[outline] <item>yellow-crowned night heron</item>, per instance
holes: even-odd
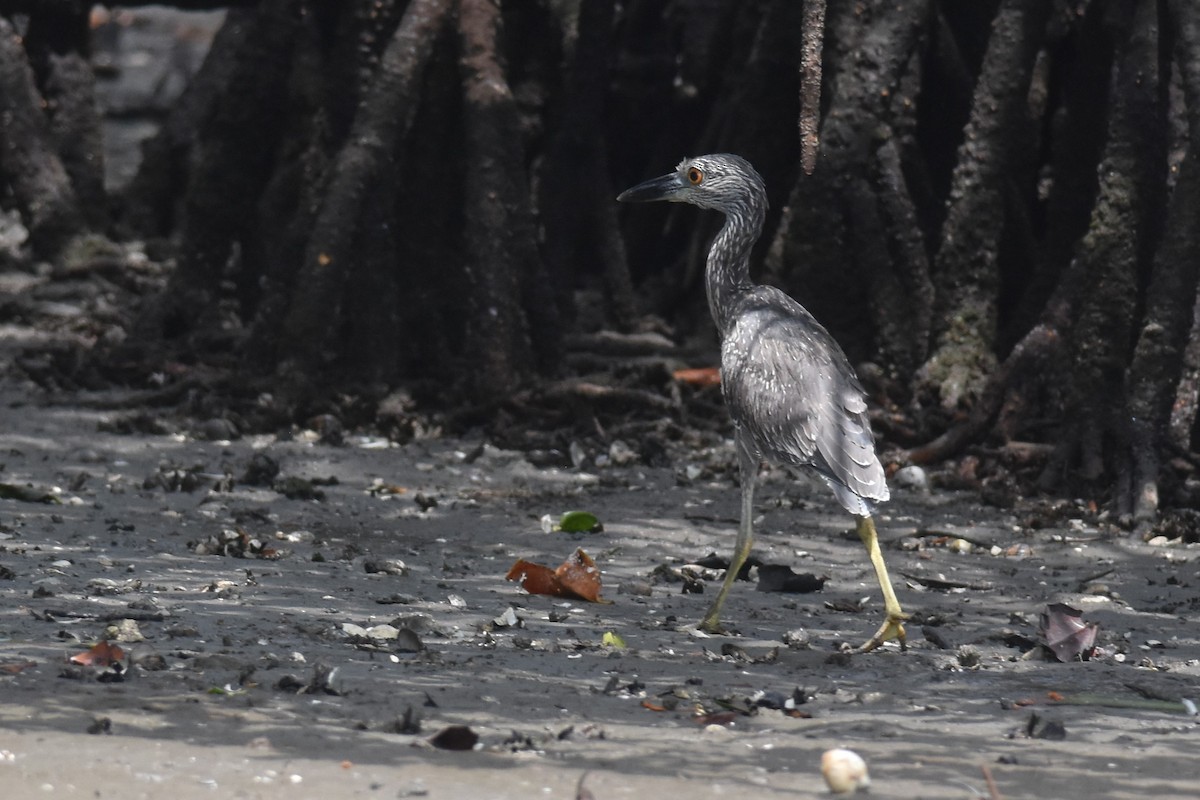
[[[806,309],[778,288],[753,284],[749,276],[749,257],[763,225],[768,202],[763,179],[745,159],[728,153],[686,159],[671,173],[630,188],[618,197],[619,201],[638,202],[662,200],[687,203],[723,212],[727,220],[712,244],[707,260],[706,284],[709,307],[721,339],[721,374],[723,393],[736,428],[735,440],[741,480],[741,517],[735,551],[722,586],[700,625],[703,630],[719,632],[721,607],[752,546],[753,491],[762,460],[812,470],[828,484],[843,507],[857,518],[857,532],[867,549],[885,600],[886,619],[874,636],[858,649],[868,652],[893,637],[905,644],[904,615],[890,583],[871,516],[874,503],[889,499],[884,471],[876,455],[863,389],[840,346]]]

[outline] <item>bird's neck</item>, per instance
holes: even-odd
[[[732,316],[736,301],[754,286],[749,275],[749,267],[751,251],[762,230],[765,214],[760,210],[748,208],[726,211],[726,222],[712,243],[708,257],[706,271],[706,288],[710,311],[720,334],[723,339],[733,321]]]

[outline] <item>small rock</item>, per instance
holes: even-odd
[[[568,452],[573,466],[577,468],[582,468],[588,465],[590,461],[586,449],[577,441],[572,441],[569,446]]]
[[[924,494],[928,494],[930,490],[928,476],[925,470],[919,466],[912,465],[900,468],[892,477],[892,484],[901,487]]]
[[[811,638],[809,634],[805,629],[799,628],[785,632],[781,637],[781,641],[791,649],[809,649],[811,645]]]
[[[416,632],[407,628],[400,628],[393,649],[397,652],[404,652],[415,653],[423,651],[426,647]]]
[[[160,671],[167,670],[169,665],[161,654],[150,650],[141,650],[130,655],[130,664],[137,666],[146,671]]]
[[[94,578],[88,582],[88,589],[90,594],[101,596],[111,596],[126,593],[131,590],[129,587],[110,579],[100,578]]]
[[[123,619],[119,623],[107,626],[105,633],[105,638],[111,641],[116,641],[125,643],[140,642],[145,640],[145,636],[141,632],[139,627],[136,621],[131,619]]]
[[[639,453],[623,441],[618,439],[613,441],[609,448],[609,459],[612,464],[618,466],[626,466],[639,460]]]
[[[275,459],[263,452],[256,452],[251,458],[239,481],[244,484],[252,486],[271,486],[280,473],[280,465]]]
[[[236,425],[230,420],[223,418],[216,418],[205,421],[198,432],[199,437],[209,441],[218,441],[233,440],[240,437],[240,433]]]
[[[416,632],[429,631],[436,631],[436,625],[432,616],[424,613],[401,614],[391,620],[391,624],[397,628],[402,629],[406,628]]]
[[[89,734],[112,734],[112,722],[110,718],[106,717],[95,717],[85,731]]]
[[[520,621],[513,607],[509,606],[502,614],[494,618],[493,623],[498,627],[514,627],[518,625]]]
[[[368,560],[364,561],[364,571],[370,574],[383,574],[400,576],[404,576],[408,574],[409,570],[405,562],[398,559],[383,559],[379,560]]]
[[[395,627],[389,624],[379,624],[367,628],[365,632],[368,637],[374,640],[394,640],[398,638],[399,634],[399,630]]]

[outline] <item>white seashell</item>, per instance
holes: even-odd
[[[837,794],[849,793],[868,786],[870,782],[866,762],[856,753],[847,749],[832,749],[823,753],[821,761],[821,771],[832,793]]]

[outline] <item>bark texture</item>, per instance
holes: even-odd
[[[891,463],[960,461],[945,472],[964,485],[1012,484],[1094,498],[1130,524],[1149,528],[1164,508],[1198,503],[1200,328],[1196,323],[1200,202],[1200,10],[1194,0],[911,0],[658,0],[497,3],[492,0],[179,0],[178,9],[230,8],[205,62],[146,145],[139,175],[118,197],[105,196],[86,3],[81,0],[0,0],[0,210],[29,230],[28,261],[67,262],[84,235],[151,241],[175,264],[165,291],[146,300],[125,342],[91,352],[91,368],[143,382],[177,364],[225,369],[239,393],[275,397],[291,420],[355,404],[392,415],[409,400],[444,407],[446,424],[500,426],[517,416],[599,436],[661,434],[667,412],[717,429],[726,422],[712,390],[675,378],[683,362],[704,366],[714,344],[700,280],[708,244],[721,221],[689,206],[618,207],[620,189],[668,170],[684,156],[725,150],[745,155],[766,178],[771,208],[753,258],[755,274],[797,296],[844,347],[877,404],[875,423]]]
[[[951,182],[948,209],[942,228],[933,273],[937,300],[934,350],[919,372],[919,387],[946,411],[974,405],[986,377],[994,371],[998,296],[1001,279],[1000,253],[1007,220],[1008,196],[1021,181],[1018,147],[1029,140],[1026,132],[1031,123],[1027,100],[1035,63],[1051,5],[1043,0],[1002,0],[993,24]]]

